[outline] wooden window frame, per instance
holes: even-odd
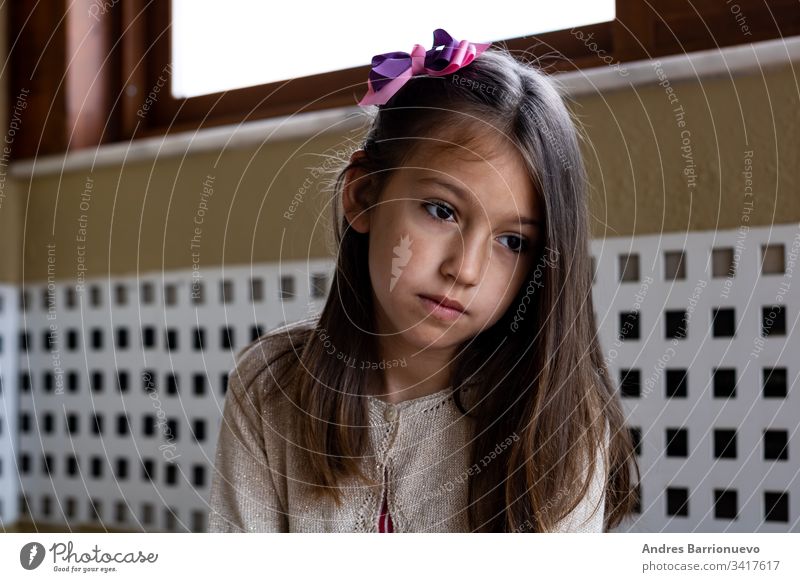
[[[369,65],[195,97],[176,98],[171,95],[170,0],[49,0],[46,4],[32,0],[15,0],[9,7],[9,31],[18,31],[9,35],[10,76],[8,101],[12,109],[22,91],[28,91],[22,120],[25,131],[19,132],[10,153],[12,159],[28,158],[100,145],[304,112],[355,105],[365,91]],[[736,0],[743,22],[727,3],[708,0],[616,0],[616,19],[581,27],[583,40],[567,29],[498,42],[513,52],[536,58],[549,73],[604,66],[604,61],[618,63],[722,47],[800,34],[800,15],[795,0]]]

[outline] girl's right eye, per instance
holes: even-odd
[[[423,207],[431,218],[439,222],[451,222],[447,219],[451,216],[454,217],[454,210],[448,205],[439,201],[435,201],[433,202],[426,202],[422,204]],[[443,217],[439,214],[440,212],[451,213]]]

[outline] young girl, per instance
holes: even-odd
[[[451,39],[442,29],[435,32],[434,50],[376,56],[364,105],[377,104],[367,137],[336,178],[333,203],[338,255],[330,293],[321,315],[269,333],[241,351],[230,379],[215,461],[209,531],[316,532],[598,532],[616,527],[636,504],[633,475],[638,469],[618,397],[604,364],[594,321],[586,181],[575,128],[562,99],[544,74],[502,50]]]

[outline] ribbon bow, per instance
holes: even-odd
[[[465,40],[457,41],[443,29],[439,28],[433,32],[433,47],[427,51],[420,44],[415,44],[411,53],[399,52],[392,52],[376,55],[372,59],[372,68],[369,74],[367,94],[359,102],[360,106],[385,104],[412,76],[427,74],[433,76],[441,76],[449,74],[467,65],[486,50],[492,43],[473,43]]]

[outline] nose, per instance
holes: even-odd
[[[471,234],[462,230],[458,232],[463,236],[454,235],[456,239],[447,245],[445,258],[442,264],[442,273],[447,277],[451,277],[455,282],[465,286],[474,286],[480,282],[490,250],[485,238],[475,229]]]

